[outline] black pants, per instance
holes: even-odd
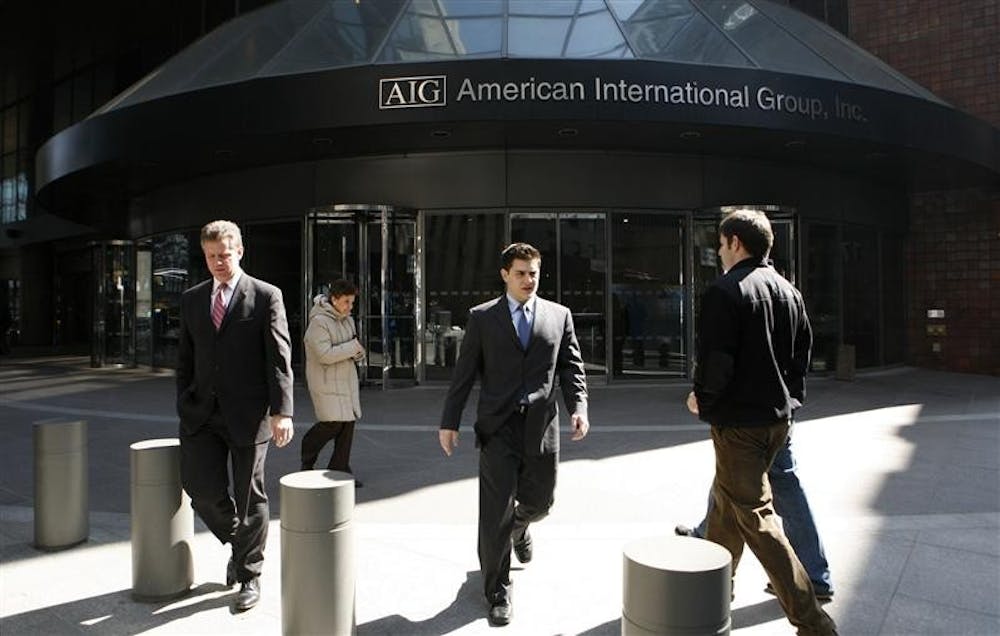
[[[321,450],[330,440],[334,438],[334,449],[327,469],[352,473],[349,462],[355,426],[355,421],[349,421],[341,422],[335,421],[317,422],[305,435],[302,440],[301,453],[301,470],[311,470],[314,466]]]
[[[491,602],[498,597],[510,597],[510,561],[513,541],[521,539],[530,523],[544,518],[553,504],[558,460],[557,454],[529,455],[525,453],[524,444],[525,423],[523,415],[514,414],[495,434],[480,439],[479,510],[478,551],[486,598]]]
[[[180,435],[181,475],[183,488],[192,499],[192,506],[212,533],[222,542],[232,544],[237,581],[244,582],[260,575],[268,531],[269,517],[268,499],[264,485],[264,466],[269,442],[245,446],[234,446],[220,415],[217,410],[205,425],[192,435]],[[230,462],[232,471],[232,496],[230,496]]]

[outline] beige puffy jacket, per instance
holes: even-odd
[[[338,313],[324,294],[314,298],[314,305],[310,311],[309,322],[304,338],[306,362],[306,379],[316,415],[318,421],[354,421],[361,417],[358,374],[353,358],[359,351],[354,320],[351,316]]]

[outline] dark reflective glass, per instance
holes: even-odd
[[[686,62],[735,66],[751,66],[749,60],[708,20],[686,0],[608,0],[609,5],[621,23],[637,57]]]
[[[404,5],[404,0],[367,0],[361,3],[350,0],[335,0],[327,4],[276,57],[261,70],[261,75],[275,75],[366,63],[376,55],[391,25]]]
[[[855,346],[855,359],[858,367],[879,365],[879,286],[874,282],[879,280],[880,268],[877,233],[866,227],[856,226],[844,226],[841,255],[843,264],[843,343]]]
[[[509,21],[508,40],[508,51],[511,56],[536,57],[613,58],[631,57],[631,53],[615,21],[602,2],[569,2],[539,3],[512,3]],[[517,12],[514,7],[519,4],[523,5],[524,13]]]
[[[742,0],[693,0],[722,30],[725,35],[737,43],[753,60],[760,67],[774,70],[818,76],[845,81],[846,76],[797,40],[749,3]]]
[[[630,378],[684,374],[687,362],[687,351],[684,316],[685,294],[683,269],[683,218],[651,214],[622,213],[613,216],[612,233],[612,362],[614,376]]]
[[[439,214],[429,213],[425,218],[424,251],[424,281],[426,292],[426,326],[424,340],[425,377],[429,380],[449,379],[456,362],[467,322],[469,308],[498,297],[503,291],[503,284],[499,274],[499,253],[504,245],[505,217],[502,213],[475,214],[450,212]]]
[[[813,340],[811,368],[815,371],[833,371],[836,367],[837,346],[840,341],[840,248],[837,226],[811,223],[804,226],[803,246],[805,250],[804,261],[804,297],[813,332]]]
[[[440,0],[416,0],[410,5],[392,33],[380,58],[381,62],[404,61],[416,61],[491,56],[499,56],[502,48],[502,6],[497,0]]]
[[[302,337],[304,330],[302,298],[304,294],[301,272],[302,232],[300,221],[251,224],[242,227],[245,255],[241,264],[248,272],[261,272],[266,281],[281,289],[291,338],[293,364],[299,366],[303,363],[302,352]]]

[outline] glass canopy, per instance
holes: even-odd
[[[499,58],[556,59],[638,59],[765,70],[861,84],[936,101],[941,100],[825,24],[771,0],[281,0],[228,22],[194,43],[100,109],[97,114],[161,97],[253,79],[375,64]]]

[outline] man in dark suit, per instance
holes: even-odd
[[[512,615],[510,569],[511,548],[522,563],[530,561],[534,551],[528,525],[546,516],[553,502],[559,446],[558,411],[554,380],[558,377],[566,406],[571,415],[572,441],[582,440],[588,431],[586,378],[569,308],[537,297],[541,257],[537,249],[525,243],[514,243],[502,251],[500,274],[506,285],[506,295],[471,309],[454,376],[445,402],[438,441],[449,457],[458,443],[461,414],[476,379],[480,380],[480,394],[474,431],[480,452],[479,538],[478,551],[491,625],[507,625]]]
[[[280,448],[290,442],[294,433],[291,420],[293,406],[290,340],[280,289],[243,273],[239,265],[243,250],[240,228],[230,221],[213,221],[201,229],[201,245],[212,277],[182,294],[177,380],[177,408],[180,419],[181,474],[183,487],[192,499],[192,506],[220,542],[232,544],[232,555],[227,568],[227,584],[241,583],[234,605],[240,611],[253,607],[260,599],[260,575],[269,522],[268,498],[264,486],[264,464],[270,439]]]

